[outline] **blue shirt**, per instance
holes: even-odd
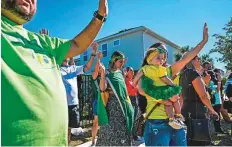
[[[68,105],[77,105],[79,104],[78,95],[77,78],[78,75],[83,74],[84,74],[83,67],[84,66],[77,66],[74,65],[70,66],[63,66],[60,68],[63,82],[66,90],[66,94],[68,103]]]
[[[215,103],[211,105],[214,106],[220,104],[222,104],[221,96],[220,92],[217,91],[217,85],[213,85],[215,84],[211,81],[210,82],[209,87],[212,91],[213,89],[213,94],[215,97]]]

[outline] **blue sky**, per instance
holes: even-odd
[[[116,33],[121,30],[139,26],[145,26],[171,41],[181,46],[189,45],[193,47],[198,44],[202,37],[202,31],[204,22],[208,23],[210,38],[202,53],[208,53],[213,46],[215,39],[211,36],[216,33],[224,33],[222,29],[232,15],[232,0],[108,0],[109,6],[109,15],[106,23],[97,37],[97,39]],[[67,39],[71,39],[83,29],[90,21],[92,19],[93,13],[98,7],[98,0],[38,0],[38,7],[36,15],[31,22],[24,26],[31,31],[38,32],[40,28],[48,28],[51,36],[54,36]],[[216,63],[216,67],[223,67],[222,63]],[[215,58],[219,56],[218,54],[213,54],[212,57]]]

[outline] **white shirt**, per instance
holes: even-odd
[[[78,66],[72,65],[70,66],[62,66],[60,69],[62,77],[63,82],[66,90],[67,99],[68,103],[68,105],[78,105],[79,103],[78,97],[77,76],[81,74],[84,74],[84,66]]]

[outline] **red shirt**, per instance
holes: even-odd
[[[137,96],[137,93],[138,89],[132,85],[133,81],[132,83],[132,78],[131,80],[127,78],[126,77],[125,81],[127,89],[129,96]]]

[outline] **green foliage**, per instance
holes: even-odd
[[[191,49],[190,46],[185,46],[180,49],[180,53],[175,54],[175,57],[176,61],[175,59],[176,62],[180,60],[184,53],[190,50]]]
[[[210,62],[214,67],[214,59],[209,56],[209,54],[204,54],[200,56],[201,62],[202,63],[206,62],[206,61]]]
[[[224,67],[228,70],[232,70],[232,16],[228,22],[223,29],[225,31],[225,35],[217,34],[215,34],[212,36],[216,38],[216,41],[214,45],[214,48],[210,50],[210,53],[218,53],[222,55],[222,57],[218,58],[218,61],[223,63],[227,65]]]

